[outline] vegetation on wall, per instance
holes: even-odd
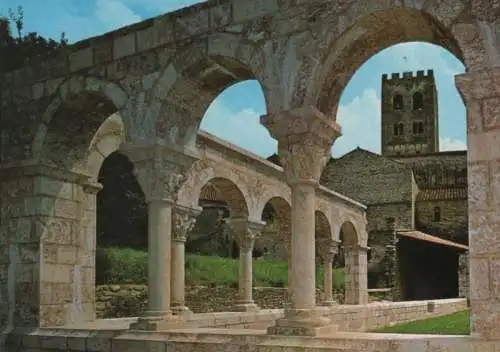
[[[59,41],[44,37],[35,32],[24,33],[24,14],[23,9],[20,5],[16,10],[8,9],[8,16],[0,16],[0,72],[3,72],[17,69],[41,57],[49,55],[68,44],[64,31],[61,35]]]

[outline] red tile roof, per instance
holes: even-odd
[[[434,236],[418,231],[415,230],[411,231],[397,231],[396,234],[404,237],[411,238],[424,241],[456,248],[464,250],[469,250],[469,247],[458,243],[443,239],[439,237]]]
[[[466,200],[468,196],[468,189],[465,187],[457,187],[453,188],[444,188],[428,189],[420,190],[417,196],[417,201],[424,201],[447,200]]]

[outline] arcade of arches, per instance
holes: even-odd
[[[8,307],[0,315],[2,326],[35,326],[61,322],[88,314],[85,318],[91,321],[93,290],[79,289],[93,280],[95,224],[95,194],[100,187],[95,181],[102,158],[118,147],[111,137],[97,143],[98,152],[88,153],[94,137],[107,117],[117,112],[123,121],[122,150],[130,158],[149,205],[149,281],[149,312],[139,322],[140,327],[153,328],[174,322],[170,312],[170,262],[176,287],[180,274],[181,243],[171,247],[171,228],[189,229],[190,221],[182,221],[196,209],[203,182],[189,181],[192,170],[204,180],[220,178],[215,167],[206,167],[210,171],[196,170],[208,157],[217,158],[220,154],[210,154],[197,143],[198,126],[206,108],[224,88],[237,81],[257,78],[264,90],[268,112],[260,120],[278,142],[278,153],[283,166],[281,182],[289,187],[291,254],[291,289],[293,305],[269,332],[284,334],[309,334],[330,324],[317,310],[314,293],[316,212],[319,178],[341,129],[336,122],[336,110],[342,90],[359,65],[381,49],[400,42],[418,40],[443,45],[463,61],[468,71],[455,79],[468,110],[469,219],[472,334],[486,340],[500,340],[498,288],[498,188],[498,139],[500,45],[496,36],[499,14],[495,2],[464,0],[445,2],[438,0],[405,2],[401,6],[389,1],[312,2],[235,0],[231,1],[210,1],[73,45],[57,56],[44,59],[3,76],[2,119],[9,122],[9,130],[2,130],[2,240],[10,244],[4,248],[6,262],[1,266],[2,297],[8,297]],[[260,218],[269,190],[262,186],[260,196],[231,201],[231,225],[242,248],[248,248],[261,223]],[[252,304],[248,286],[251,269],[246,250],[240,252],[242,304]],[[366,264],[366,235],[353,221],[358,234],[357,253],[345,261]],[[68,297],[51,294],[58,287],[68,287]],[[236,170],[228,174],[230,181],[242,173]],[[222,188],[235,195],[226,182],[219,183]],[[352,232],[352,225],[344,225],[341,231]],[[172,294],[179,304],[181,291]],[[241,192],[246,198],[255,187]],[[348,291],[362,284],[352,282]]]

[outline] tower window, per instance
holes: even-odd
[[[393,131],[395,136],[400,136],[404,134],[404,128],[403,123],[397,123],[395,124],[394,125],[394,131]]]
[[[439,207],[435,207],[434,210],[434,220],[435,222],[439,222],[441,219],[441,208]]]
[[[424,132],[424,127],[423,122],[419,121],[420,122],[414,122],[413,125],[413,134],[423,134]]]
[[[418,92],[417,92],[413,94],[412,103],[413,101],[413,110],[419,110],[423,109],[423,97],[422,93]]]
[[[403,99],[402,95],[398,94],[397,94],[393,96],[393,109],[396,110],[402,110],[403,108]]]

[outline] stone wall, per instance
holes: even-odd
[[[264,329],[276,319],[283,316],[283,310],[267,310],[254,313],[212,313],[202,314],[195,319],[202,325],[223,326],[234,331],[208,330],[203,333],[191,330],[179,332],[150,332],[146,335],[142,332],[126,331],[132,319],[113,320],[101,326],[96,326],[93,330],[82,328],[70,330],[58,329],[43,329],[27,332],[21,330],[12,332],[7,340],[7,349],[14,348],[17,352],[52,351],[143,351],[207,351],[229,350],[234,351],[247,351],[250,344],[258,352],[283,350],[285,342],[282,336],[270,336],[250,330],[243,331],[240,329]],[[391,304],[378,303],[361,306],[343,306],[332,309],[324,308],[325,314],[339,324],[340,330],[350,329],[354,331],[370,330],[386,325],[439,316],[466,309],[466,299],[436,301],[402,302]],[[471,341],[456,339],[450,347],[451,340],[444,337],[434,337],[413,335],[357,334],[355,340],[341,334],[328,339],[286,339],[286,347],[295,351],[304,351],[318,350],[335,352],[340,351],[364,351],[397,352],[410,351],[407,347],[420,351],[470,351],[463,345]],[[483,342],[480,349],[469,350],[493,351]],[[418,348],[433,345],[436,349]]]
[[[104,318],[134,317],[142,315],[147,306],[147,285],[103,285],[96,288],[96,302],[97,318]],[[236,301],[238,288],[223,286],[212,287],[202,286],[186,286],[186,305],[195,313],[220,312],[227,311]],[[253,292],[255,302],[263,309],[271,309],[284,308],[288,300],[285,288],[276,288],[272,287],[260,288],[256,287]],[[335,292],[334,297],[338,302],[343,302],[343,294],[339,292]],[[317,289],[317,300],[321,302],[322,290]]]
[[[337,159],[332,159],[326,166],[321,178],[321,184],[328,188],[362,203],[366,205],[411,201],[412,191],[411,182],[412,176],[410,168],[403,164],[362,149],[358,148]]]
[[[461,200],[448,200],[426,201],[420,201],[416,203],[416,212],[417,226],[421,231],[453,241],[467,245],[468,243],[468,216],[467,199]],[[434,208],[438,206],[441,210],[441,217],[439,221],[435,221],[434,216]]]

